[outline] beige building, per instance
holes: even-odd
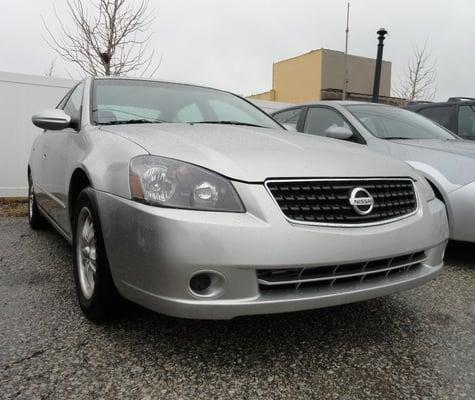
[[[273,64],[273,88],[269,91],[249,96],[248,98],[254,99],[296,103],[329,99],[341,99],[344,79],[344,52],[325,49],[318,49],[302,55],[280,61]],[[372,94],[375,65],[375,59],[351,55],[348,55],[348,75],[347,98],[351,99],[368,100]],[[391,63],[383,60],[380,90],[381,101],[390,96],[391,84]],[[385,102],[391,102],[387,98]]]

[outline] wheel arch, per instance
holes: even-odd
[[[458,185],[455,185],[449,181],[447,179],[440,171],[432,166],[422,162],[408,161],[408,165],[409,164],[419,172],[428,182],[434,191],[436,198],[443,202],[445,206],[447,212],[447,216],[451,233],[453,230],[453,213],[451,204],[448,195],[451,191],[456,189]]]
[[[432,180],[433,179],[429,178],[425,177],[425,178],[428,182],[433,190],[436,198],[441,201],[447,206],[447,201],[446,199],[438,187]]]
[[[424,176],[433,190],[436,198],[442,202],[445,206],[450,232],[452,233],[454,229],[453,224],[453,219],[452,210],[450,206],[450,204],[446,196],[447,196],[440,188],[439,190],[439,185],[436,184],[432,178],[425,176]]]
[[[449,206],[448,195],[449,192],[457,188],[457,186],[448,181],[446,177],[437,169],[427,164],[419,162],[415,162],[407,161],[411,166],[426,179],[434,190],[436,195],[439,200],[443,201],[446,206]]]
[[[74,206],[75,202],[79,195],[82,190],[87,187],[93,187],[91,178],[90,177],[86,170],[81,167],[77,167],[72,173],[69,185],[67,205],[68,209],[68,214],[69,220],[72,227],[72,221],[74,214]]]

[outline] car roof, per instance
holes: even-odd
[[[336,104],[344,106],[346,105],[365,104],[378,104],[376,103],[365,102],[350,100],[325,100],[321,101],[318,101],[306,102],[298,105],[306,105],[304,106],[313,105],[334,105]]]
[[[266,109],[269,111],[276,112],[282,109],[287,109],[294,106],[294,104],[292,103],[278,102],[276,101],[264,100],[249,98],[247,100],[256,105],[262,109]]]
[[[389,106],[389,105],[377,103],[357,101],[345,100],[346,101],[340,100],[328,100],[324,101],[319,101],[307,102],[293,105],[279,110],[272,114],[276,114],[279,112],[290,109],[295,108],[316,105],[321,105],[333,107],[337,106],[360,105],[364,105],[385,106]]]
[[[235,94],[224,90],[208,86],[201,85],[189,83],[179,82],[173,81],[161,80],[150,78],[138,77],[116,76],[97,76],[92,78],[94,81],[99,80],[122,80],[145,81],[177,85],[190,86],[200,88],[215,90]]]
[[[412,110],[419,110],[425,108],[435,107],[446,106],[452,106],[456,104],[461,105],[467,104],[471,105],[475,104],[475,100],[450,100],[452,101],[436,102],[425,102],[408,105],[406,108]]]

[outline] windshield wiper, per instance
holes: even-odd
[[[413,138],[403,137],[399,137],[393,136],[395,137],[385,137],[381,139],[388,140],[413,140]]]
[[[161,123],[164,121],[159,120],[139,119],[132,119],[128,120],[115,120],[107,122],[99,122],[99,124],[104,125],[113,125],[128,124],[132,124],[151,123]]]
[[[230,125],[247,126],[264,128],[268,128],[265,126],[244,122],[228,120],[216,120],[212,121],[204,121],[190,122],[190,124],[217,124]]]

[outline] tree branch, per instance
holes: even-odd
[[[153,33],[148,33],[154,18],[149,8],[149,0],[143,0],[135,7],[126,0],[89,0],[85,7],[81,0],[66,0],[68,14],[71,21],[70,27],[65,27],[64,18],[60,18],[55,7],[53,6],[54,13],[58,24],[58,31],[54,34],[42,16],[42,20],[47,36],[42,36],[46,43],[60,56],[66,61],[74,64],[88,75],[117,75],[135,72],[142,76],[148,72],[150,66],[154,64],[155,51],[149,47]],[[152,72],[155,73],[161,62],[161,58]]]
[[[395,92],[397,96],[404,98],[410,101],[431,101],[435,97],[436,89],[435,80],[436,82],[436,63],[432,56],[432,54],[428,49],[426,40],[423,46],[412,45],[412,53],[409,59],[404,79],[399,78],[399,85]]]

